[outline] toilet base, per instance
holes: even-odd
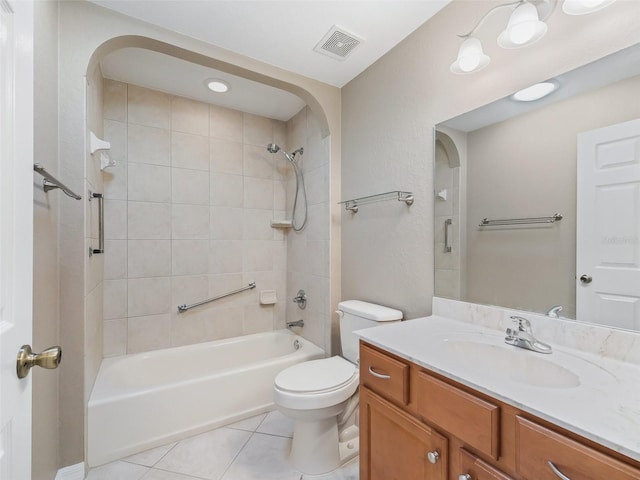
[[[331,472],[358,455],[359,451],[359,445],[358,428],[354,425],[345,432],[338,432],[337,420],[335,416],[330,418],[308,422],[299,419],[295,421],[293,438],[289,460],[295,469],[305,474],[318,475]]]

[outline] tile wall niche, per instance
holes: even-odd
[[[112,144],[110,155],[118,164],[104,172],[105,215],[104,302],[104,357],[195,343],[284,328],[286,308],[291,294],[287,289],[287,261],[288,233],[270,228],[271,219],[286,218],[288,179],[294,175],[283,155],[269,155],[265,146],[271,142],[288,146],[287,135],[291,131],[307,140],[307,108],[294,118],[304,117],[304,128],[295,121],[283,122],[105,79],[104,84],[104,134]],[[314,192],[325,187],[327,162],[317,161],[308,178],[310,198],[316,203],[309,209],[327,210],[326,195]],[[178,304],[189,304],[244,286],[255,280],[256,288],[181,314],[176,313]],[[324,260],[328,234],[328,218],[322,227],[309,225],[304,234],[306,245],[315,248]],[[258,303],[260,290],[277,290],[277,305],[263,306]],[[328,266],[314,266],[309,277],[327,278]],[[311,287],[322,291],[317,298],[328,304],[328,287]],[[316,304],[309,312],[320,312],[327,309]]]

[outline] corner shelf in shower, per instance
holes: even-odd
[[[271,223],[271,227],[276,229],[280,229],[287,230],[291,228],[292,228],[292,221],[290,220],[272,220]]]
[[[389,200],[395,200],[405,202],[407,206],[411,206],[414,202],[414,197],[412,192],[402,191],[391,191],[388,192],[357,198],[340,202],[339,204],[345,204],[345,210],[350,211],[354,214],[358,212],[360,205],[364,205],[366,204]]]

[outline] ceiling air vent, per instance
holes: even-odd
[[[355,35],[336,25],[335,24],[313,49],[315,51],[326,55],[337,60],[345,60],[347,57],[363,40]]]

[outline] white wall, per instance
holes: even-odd
[[[343,88],[342,108],[342,198],[346,200],[352,197],[399,189],[413,190],[416,202],[407,210],[403,204],[382,203],[363,208],[354,216],[343,212],[342,235],[342,297],[374,301],[401,309],[410,318],[430,313],[433,291],[433,162],[432,129],[435,124],[505,96],[519,89],[576,67],[640,41],[640,3],[631,1],[621,1],[596,14],[572,18],[557,10],[549,21],[549,33],[538,44],[519,50],[502,50],[494,44],[501,27],[495,20],[487,21],[478,33],[492,61],[485,70],[471,75],[452,75],[448,68],[456,56],[460,41],[455,35],[470,30],[484,13],[496,3],[483,1],[455,1]]]

